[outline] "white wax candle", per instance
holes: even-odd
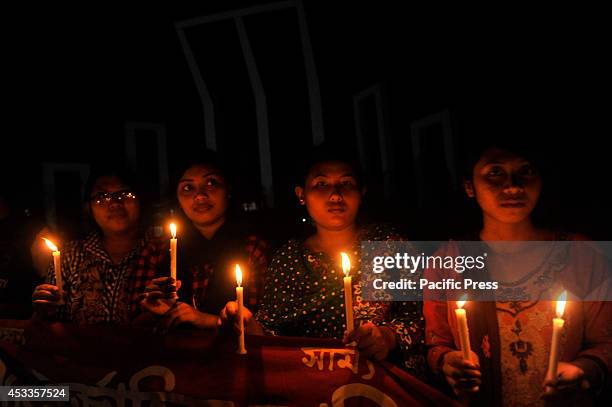
[[[242,277],[240,266],[236,264],[236,277],[237,283],[236,292],[237,304],[238,306],[237,315],[240,331],[238,343],[238,347],[237,354],[245,354],[247,353],[245,345],[245,336],[243,318],[242,319],[243,311],[243,296]]]
[[[170,273],[171,277],[176,280],[177,274],[176,270],[177,262],[177,246],[176,229],[176,225],[173,223],[171,223],[170,226],[172,237],[170,240],[170,256],[171,254],[170,263],[170,269],[171,267]]]
[[[58,293],[60,297],[60,303],[63,303],[63,284],[61,268],[61,253],[58,249],[56,245],[48,239],[43,238],[47,245],[52,251],[54,266],[55,281],[58,288]]]
[[[463,355],[464,360],[471,361],[471,348],[469,336],[469,330],[468,328],[466,311],[463,307],[466,301],[466,295],[461,300],[456,303],[458,307],[455,311],[456,316],[459,335],[460,344]]]
[[[58,288],[58,292],[60,296],[60,300],[62,303],[63,299],[63,284],[61,268],[61,256],[60,251],[54,251],[53,253],[54,269],[55,273],[56,285]]]
[[[556,306],[556,311],[557,317],[553,319],[553,329],[551,343],[551,348],[549,358],[549,362],[546,379],[556,382],[557,378],[557,371],[559,351],[561,332],[564,325],[564,321],[562,318],[566,302],[567,294],[565,290],[559,297]]]
[[[350,275],[350,259],[346,253],[342,252],[341,254],[343,271],[345,275],[344,280],[344,294],[345,302],[346,324],[347,330],[350,332],[354,330],[353,306],[352,297],[352,279]]]

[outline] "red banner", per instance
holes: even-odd
[[[247,355],[235,354],[236,343],[235,338],[185,330],[164,336],[153,335],[150,328],[98,327],[77,327],[65,324],[47,324],[32,322],[0,321],[0,348],[3,363],[0,367],[0,385],[69,385],[72,405],[83,406],[115,405],[120,406],[253,406],[257,405],[280,406],[371,406],[452,405],[452,400],[398,368],[387,363],[375,363],[363,357],[352,347],[344,347],[339,341],[304,338],[246,337]]]

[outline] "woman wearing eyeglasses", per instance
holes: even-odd
[[[135,262],[144,244],[140,226],[140,202],[133,183],[126,174],[113,170],[100,170],[91,176],[85,190],[85,209],[93,221],[95,230],[83,239],[74,241],[60,247],[64,298],[60,298],[59,291],[56,285],[54,267],[51,263],[46,284],[39,285],[34,292],[32,298],[38,316],[83,324],[125,324],[129,322],[127,282],[134,269]]]

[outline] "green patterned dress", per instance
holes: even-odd
[[[258,321],[268,333],[273,335],[330,338],[341,339],[346,329],[345,319],[343,275],[339,254],[337,259],[332,259],[324,252],[314,252],[305,247],[302,240],[291,240],[275,252],[267,272],[263,294],[256,317]],[[388,229],[380,226],[372,226],[361,231],[349,254],[352,263],[353,303],[355,323],[371,322],[379,326],[388,326],[394,330],[399,350],[390,356],[416,376],[422,377],[425,368],[424,349],[424,321],[421,302],[379,301],[375,302],[362,300],[360,277],[361,241],[393,241],[402,240],[400,236]]]

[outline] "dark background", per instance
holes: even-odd
[[[546,222],[555,226],[588,234],[598,240],[610,240],[609,179],[610,92],[609,31],[598,19],[599,10],[553,9],[464,9],[404,7],[403,2],[337,2],[305,0],[304,5],[320,86],[326,138],[356,148],[353,94],[379,83],[383,90],[387,129],[393,144],[395,186],[390,199],[383,199],[380,174],[372,174],[366,216],[394,222],[415,239],[443,239],[470,229],[478,218],[460,193],[441,184],[442,195],[430,194],[421,208],[415,195],[409,124],[433,113],[449,111],[453,121],[453,134],[458,151],[475,137],[469,129],[486,122],[492,140],[509,127],[529,138],[534,148],[543,151],[553,170],[547,179]],[[124,142],[126,121],[162,123],[167,131],[170,168],[184,150],[205,143],[202,105],[178,39],[174,22],[267,2],[206,1],[199,5],[124,4],[11,11],[5,13],[4,82],[5,114],[2,141],[2,181],[19,206],[40,217],[44,213],[42,162],[87,163],[125,161]],[[244,19],[268,97],[277,207],[251,216],[268,225],[274,239],[301,231],[301,213],[293,201],[289,174],[311,136],[302,57],[294,12]],[[259,200],[254,101],[232,21],[188,32],[219,112],[216,118],[219,149],[239,175],[240,200]],[[79,208],[75,203],[77,191],[58,191],[58,212]],[[422,169],[437,172],[434,164]]]

